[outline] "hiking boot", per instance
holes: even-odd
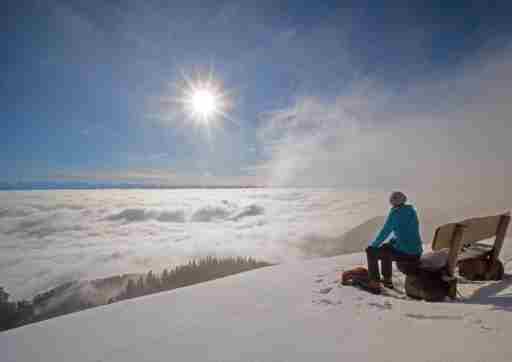
[[[380,294],[381,292],[381,283],[378,281],[371,280],[367,282],[367,287],[370,292],[376,294]]]
[[[392,279],[386,279],[382,281],[383,286],[389,289],[394,289],[394,285],[393,284]]]

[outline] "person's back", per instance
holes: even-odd
[[[396,250],[409,255],[421,255],[423,250],[422,246],[422,242],[419,230],[419,223],[416,211],[415,210],[412,205],[405,204],[406,198],[404,194],[397,192],[397,194],[404,197],[399,199],[400,202],[393,204],[386,221],[380,232],[370,244],[371,247],[380,247],[381,245],[388,237],[392,232],[395,237],[391,239],[390,244]]]
[[[407,254],[420,255],[423,251],[421,238],[419,230],[419,223],[416,211],[415,210],[412,205],[402,205],[392,210],[391,212],[393,220],[393,232],[395,237],[391,244],[397,249]]]

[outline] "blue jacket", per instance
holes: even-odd
[[[390,242],[393,247],[399,251],[407,254],[416,255],[421,255],[423,250],[422,246],[422,242],[419,231],[419,224],[417,214],[414,208],[410,205],[404,205],[396,208],[392,208],[382,229],[374,240],[370,242],[370,246],[375,247],[379,247],[393,231],[394,237]]]

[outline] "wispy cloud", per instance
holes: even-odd
[[[107,183],[133,183],[150,186],[246,186],[264,185],[264,179],[259,175],[241,170],[239,175],[218,175],[210,171],[199,171],[195,172],[173,171],[166,170],[156,167],[154,168],[130,168],[115,170],[97,170],[73,172],[74,171],[63,171],[52,174],[48,176],[48,180],[59,181],[71,181]],[[160,158],[164,156],[158,154],[148,156],[152,160]]]
[[[319,96],[300,97],[288,107],[263,114],[265,125],[260,131],[260,139],[265,148],[267,160],[253,168],[269,177],[269,183],[279,185],[363,185],[387,188],[403,187],[408,189],[433,188],[463,191],[476,198],[475,192],[483,193],[478,197],[498,200],[504,198],[506,180],[510,180],[512,165],[511,137],[512,91],[509,74],[512,74],[512,50],[508,48],[482,53],[477,59],[462,65],[455,74],[441,74],[435,79],[417,81],[405,89],[390,90],[378,83],[356,82],[350,89],[337,97],[329,99]]]

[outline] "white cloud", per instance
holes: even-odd
[[[306,251],[304,245],[311,242],[310,234],[316,235],[316,240],[327,240],[322,250],[331,248],[343,232],[372,216],[386,212],[386,196],[364,192],[342,192],[334,190],[268,189],[197,190],[90,190],[6,192],[0,194],[0,272],[2,285],[16,297],[28,297],[37,292],[72,279],[102,277],[118,273],[145,272],[184,262],[194,257],[208,255],[239,255],[252,256],[271,261],[283,261],[303,256]]]
[[[191,258],[208,255],[235,255],[250,256],[276,262],[283,262],[301,257],[360,250],[372,237],[381,220],[374,217],[387,214],[387,193],[352,190],[320,189],[224,189],[206,190],[195,189],[191,190],[76,190],[13,192],[0,192],[0,282],[15,298],[30,297],[35,293],[71,280],[101,277],[117,274],[158,270],[187,261]],[[496,207],[485,210],[479,205],[451,204],[434,194],[410,193],[410,200],[419,207],[425,241],[430,241],[433,225],[451,221],[454,216],[462,217],[499,212]],[[360,224],[364,224],[344,237],[345,233]]]
[[[495,202],[506,198],[506,180],[510,180],[512,165],[512,125],[510,117],[512,113],[512,91],[509,74],[512,74],[512,50],[507,48],[481,55],[478,60],[464,64],[455,75],[439,75],[438,79],[424,80],[400,91],[390,91],[381,85],[365,81],[333,99],[312,96],[299,98],[289,107],[264,114],[265,126],[260,132],[260,139],[267,152],[267,160],[254,167],[255,171],[269,178],[269,183],[277,185],[305,185],[376,186],[380,188],[404,188],[410,190],[456,191],[468,199]]]
[[[78,181],[116,183],[131,183],[140,184],[148,186],[166,186],[170,187],[177,186],[245,186],[262,185],[264,181],[262,177],[252,174],[246,174],[245,170],[241,170],[240,175],[216,175],[209,171],[205,172],[199,171],[195,172],[175,171],[169,171],[158,167],[152,168],[131,168],[112,170],[102,170],[102,169],[87,171],[62,171],[48,176],[48,180],[67,181]],[[159,154],[153,157],[164,157]]]

